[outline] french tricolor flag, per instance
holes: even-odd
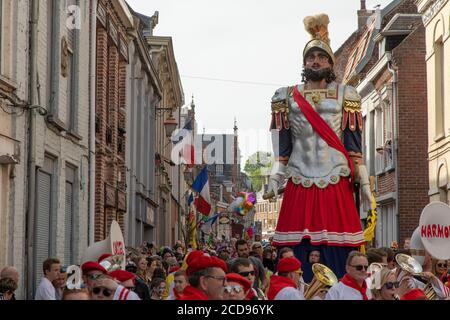
[[[194,203],[200,213],[207,216],[210,214],[211,208],[210,192],[209,188],[207,167],[205,167],[200,173],[195,180],[192,186],[192,189],[199,193],[199,194],[195,200]]]

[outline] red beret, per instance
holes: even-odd
[[[242,285],[244,289],[244,291],[248,291],[250,289],[252,284],[251,283],[248,279],[236,273],[230,273],[226,275],[226,277],[228,282],[234,282],[238,283]]]
[[[111,272],[110,271],[109,275],[121,282],[123,282],[132,279],[134,280],[135,279],[135,275],[133,273],[123,270],[116,270]]]
[[[222,260],[216,257],[211,257],[207,255],[203,255],[193,260],[192,260],[188,266],[187,270],[186,271],[187,275],[189,275],[197,271],[204,269],[213,267],[220,268],[225,272],[227,272],[227,268],[226,263]]]
[[[98,263],[102,262],[103,260],[107,258],[112,256],[112,254],[108,253],[104,253],[106,254],[101,255],[98,260]]]
[[[291,272],[299,270],[301,267],[301,263],[297,258],[293,257],[286,257],[288,258],[283,258],[279,261],[277,269],[278,272],[282,272],[283,273],[287,272]]]
[[[172,266],[169,270],[169,274],[172,273],[173,273],[179,270],[180,268],[180,266],[174,266],[173,268]]]
[[[82,273],[84,274],[88,272],[93,271],[95,270],[100,271],[105,274],[107,274],[107,270],[102,266],[98,263],[93,261],[88,261],[81,265]]]
[[[199,257],[204,255],[204,252],[200,250],[196,250],[189,253],[188,254],[185,261],[188,266],[190,265],[192,261]]]
[[[425,293],[420,289],[412,289],[399,298],[402,300],[412,300],[427,299]]]

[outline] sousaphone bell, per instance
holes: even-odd
[[[314,275],[313,279],[309,285],[307,285],[304,296],[306,300],[310,300],[316,296],[322,293],[322,294],[327,292],[329,288],[338,282],[338,279],[331,269],[324,265],[319,263],[314,263],[312,269]]]

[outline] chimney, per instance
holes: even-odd
[[[357,11],[358,21],[358,30],[360,30],[364,28],[369,18],[370,17],[371,17],[374,12],[373,10],[367,10],[366,7],[366,0],[360,0],[360,4],[361,4],[360,10]]]

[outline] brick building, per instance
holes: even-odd
[[[375,177],[375,193],[378,210],[378,218],[375,244],[379,246],[389,246],[392,240],[401,241],[410,236],[417,226],[421,211],[428,202],[427,195],[428,191],[427,174],[428,170],[426,141],[427,137],[427,129],[425,66],[425,48],[424,29],[413,0],[399,0],[392,2],[383,9],[373,12],[354,38],[345,43],[337,52],[339,61],[346,61],[344,72],[340,76],[344,83],[355,86],[362,98],[362,106],[364,122],[363,145],[365,161],[370,175]],[[366,213],[361,209],[361,219],[366,219]]]
[[[95,203],[95,241],[101,240],[108,236],[110,224],[114,220],[118,220],[123,233],[125,226],[125,215],[127,210],[126,187],[126,167],[125,163],[126,155],[125,137],[127,106],[126,102],[127,68],[129,61],[129,41],[126,29],[133,28],[133,16],[124,1],[108,1],[100,0],[97,7],[96,80],[96,124],[95,128],[96,134]]]

